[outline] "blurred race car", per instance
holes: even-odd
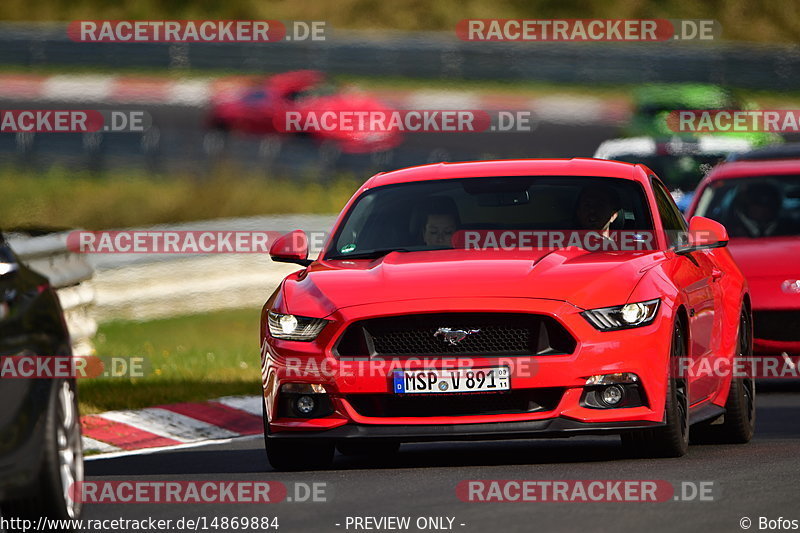
[[[36,377],[11,377],[4,375],[0,380],[0,507],[4,518],[40,518],[69,519],[79,517],[82,504],[69,496],[75,482],[83,482],[83,457],[77,397],[74,378]],[[20,263],[0,233],[0,361],[4,370],[11,357],[30,359],[52,356],[71,357],[70,339],[57,295],[47,279]]]
[[[620,433],[624,444],[637,454],[675,457],[687,453],[690,429],[719,442],[744,443],[752,437],[755,405],[752,378],[686,370],[696,364],[731,364],[735,358],[749,355],[751,327],[747,284],[727,250],[724,226],[698,216],[687,225],[661,181],[645,166],[589,159],[566,160],[514,160],[428,165],[378,174],[362,185],[342,212],[320,258],[308,260],[308,240],[301,230],[277,239],[269,252],[273,260],[300,264],[305,268],[286,277],[263,307],[261,329],[263,402],[266,447],[270,463],[277,469],[319,468],[330,464],[336,447],[343,453],[391,453],[405,441],[525,438]],[[650,242],[648,248],[563,244],[590,234],[610,240],[626,230],[636,243]],[[545,240],[539,246],[526,239],[536,230]]]
[[[790,160],[741,161],[720,164],[706,177],[698,188],[695,199],[687,214],[691,216],[704,216],[718,221],[726,226],[730,239],[730,251],[747,278],[751,289],[754,318],[755,351],[759,354],[781,354],[800,355],[800,159]]]
[[[694,194],[694,190],[704,176],[717,164],[733,153],[749,150],[753,145],[745,138],[702,135],[691,139],[676,137],[663,138],[643,137],[621,138],[604,141],[598,148],[593,157],[597,158],[644,164],[658,175],[669,189],[681,211],[685,211],[691,203]]]
[[[232,89],[223,93],[213,102],[207,121],[207,126],[213,130],[258,135],[273,134],[282,135],[288,133],[283,123],[288,113],[297,113],[301,124],[305,123],[309,114],[325,111],[342,112],[368,112],[383,111],[389,113],[393,110],[369,94],[352,91],[342,91],[329,81],[324,73],[311,70],[304,70],[276,74],[245,88]],[[402,135],[397,131],[347,131],[343,128],[317,128],[301,134],[309,136],[320,143],[332,142],[344,153],[370,153],[390,150],[401,143]]]
[[[677,83],[675,84],[648,84],[638,87],[634,92],[634,108],[630,123],[622,129],[622,134],[629,137],[638,136],[649,136],[653,137],[678,136],[686,138],[694,138],[697,134],[689,132],[676,132],[669,128],[667,118],[672,111],[683,110],[743,110],[756,108],[755,104],[738,99],[731,91],[717,85],[697,83]],[[754,146],[758,146],[782,142],[781,136],[768,132],[746,132],[734,131],[715,133],[720,136],[746,139]]]

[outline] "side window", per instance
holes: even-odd
[[[685,220],[676,205],[672,198],[660,181],[651,176],[651,181],[655,197],[658,210],[666,233],[669,246],[672,247],[684,245],[688,242],[688,230]]]

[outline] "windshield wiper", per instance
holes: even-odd
[[[399,252],[404,253],[412,250],[402,248],[391,248],[387,249],[381,249],[343,255],[342,254],[331,257],[327,259],[335,260],[358,259],[376,259],[394,252]]]

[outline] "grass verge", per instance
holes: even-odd
[[[100,229],[141,226],[221,218],[287,213],[337,213],[361,183],[354,178],[340,177],[324,184],[300,180],[276,179],[221,172],[207,179],[200,180],[187,176],[178,176],[165,179],[143,173],[119,171],[102,175],[70,171],[56,167],[42,173],[6,167],[0,170],[0,228],[6,229],[31,227]]]
[[[85,415],[120,409],[135,409],[156,405],[207,400],[229,395],[254,395],[260,392],[260,368],[258,335],[260,309],[237,309],[141,322],[115,321],[101,324],[96,340],[97,353],[101,358],[120,357],[129,362],[134,357],[144,358],[139,377],[103,377],[79,380],[79,396],[81,413]]]

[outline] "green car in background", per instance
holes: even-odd
[[[719,85],[695,83],[685,83],[681,84],[649,84],[638,87],[633,93],[634,107],[631,122],[622,129],[622,136],[629,137],[637,136],[693,138],[696,134],[688,132],[675,132],[667,126],[667,118],[670,112],[677,110],[750,110],[758,108],[751,102],[746,102],[738,98],[729,90]],[[782,137],[776,133],[766,132],[721,132],[714,135],[746,138],[753,147],[783,142]]]
[[[747,138],[738,137],[702,134],[689,138],[674,137],[656,138],[643,136],[605,140],[597,149],[593,158],[644,164],[660,177],[671,193],[681,211],[689,207],[696,187],[705,176],[715,165],[738,153],[749,152],[754,146]]]

